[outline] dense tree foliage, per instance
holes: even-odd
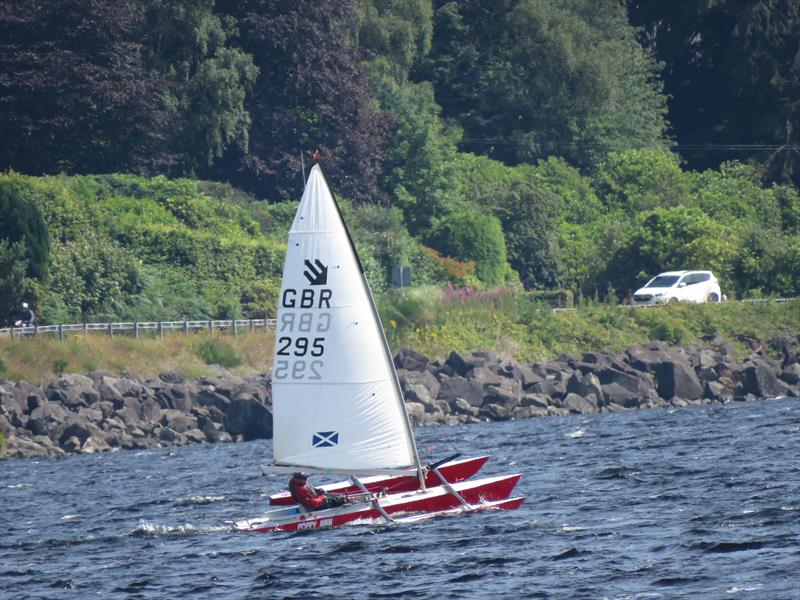
[[[172,172],[206,172],[229,148],[243,154],[247,152],[251,119],[245,105],[246,96],[255,82],[258,70],[253,64],[251,56],[231,45],[237,28],[234,19],[214,13],[215,0],[150,0],[144,4],[144,16],[140,25],[145,46],[145,58],[149,68],[168,84],[165,91],[170,123],[169,137],[164,148],[165,160],[170,159]]]
[[[399,83],[405,82],[413,66],[430,51],[433,26],[433,12],[430,0],[358,0],[358,11],[357,45],[365,52],[365,58],[372,63],[373,70],[387,74]]]
[[[113,170],[141,170],[155,163],[165,131],[164,83],[148,72],[143,61],[141,41],[137,37],[138,12],[136,3],[129,0],[3,0],[0,4],[0,119],[3,129],[3,142],[0,146],[0,166],[32,174],[67,172],[107,172]]]
[[[21,244],[14,252],[22,251],[24,259],[24,273],[29,277],[43,279],[47,276],[50,247],[48,228],[38,207],[24,196],[10,181],[0,181],[0,240],[6,241],[9,245],[6,250],[9,254],[12,250],[12,244]]]
[[[274,310],[286,233],[315,149],[344,211],[372,286],[378,291],[389,285],[392,267],[412,266],[414,284],[519,285],[538,290],[565,288],[577,296],[624,296],[658,270],[686,268],[712,268],[730,297],[800,293],[800,209],[797,124],[800,120],[800,9],[790,0],[651,2],[636,0],[343,0],[337,3],[308,0],[0,0],[0,170],[0,276],[1,318],[23,297],[33,299],[44,322],[89,318],[269,317]],[[49,231],[50,261],[42,241]]]
[[[555,153],[584,166],[591,166],[608,150],[657,145],[664,139],[666,106],[655,63],[636,42],[635,30],[628,25],[624,7],[615,0],[571,0],[567,2],[524,0],[441,2],[437,2],[433,48],[429,60],[418,76],[432,79],[445,114],[458,120],[465,130],[464,147],[512,163],[529,162]]]
[[[220,7],[239,22],[242,46],[251,56],[260,73],[248,106],[252,121],[248,152],[243,158],[234,155],[220,166],[234,183],[274,199],[296,197],[302,189],[301,153],[310,158],[312,151],[319,150],[329,176],[338,181],[340,192],[359,202],[379,200],[377,181],[382,171],[383,156],[391,122],[374,108],[350,32],[356,28],[355,0],[321,4],[313,0],[228,0],[219,2]]]
[[[764,165],[765,177],[771,180],[800,183],[800,24],[800,5],[794,0],[724,0],[681,2],[651,2],[647,0],[628,0],[632,21],[644,27],[643,39],[666,65],[665,90],[671,96],[670,116],[682,153],[693,168],[709,168],[731,159],[754,160]]]

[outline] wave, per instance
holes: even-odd
[[[196,526],[191,524],[177,525],[171,525],[149,522],[141,519],[136,528],[129,532],[127,536],[134,537],[184,536],[211,533],[230,532],[230,527],[222,525],[220,526]]]
[[[224,496],[193,496],[189,498],[180,498],[174,501],[174,506],[206,505],[218,502],[222,502],[228,500],[228,497]]]

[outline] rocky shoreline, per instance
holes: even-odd
[[[618,412],[632,409],[782,397],[800,397],[800,335],[779,337],[754,347],[752,354],[734,361],[731,347],[719,338],[709,338],[704,345],[673,348],[659,342],[631,347],[621,353],[587,352],[580,357],[566,356],[530,364],[501,359],[489,352],[451,353],[443,365],[407,348],[394,357],[411,420],[416,425],[450,424],[604,412]],[[197,443],[222,443],[272,437],[272,416],[269,375],[246,378],[231,376],[187,380],[170,372],[148,381],[134,376],[117,377],[105,371],[88,375],[65,375],[43,388],[26,382],[0,381],[0,427],[7,445],[0,458],[50,456]]]

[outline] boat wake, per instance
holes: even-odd
[[[150,522],[141,519],[136,528],[129,532],[129,537],[150,537],[173,536],[184,536],[202,534],[226,532],[230,531],[230,527],[226,526],[195,526],[191,524],[177,525],[170,525]]]

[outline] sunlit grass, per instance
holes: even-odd
[[[490,350],[503,357],[527,361],[548,359],[564,353],[578,356],[585,351],[620,351],[632,345],[658,339],[674,345],[703,343],[703,336],[718,335],[737,346],[736,333],[762,340],[781,334],[797,335],[800,330],[800,302],[780,303],[737,303],[694,305],[683,304],[643,309],[589,302],[573,310],[555,311],[519,293],[487,292],[460,298],[433,287],[409,292],[385,294],[379,300],[382,319],[392,353],[403,347],[409,347],[433,359],[444,360],[451,351]],[[241,360],[241,365],[229,371],[241,375],[265,373],[271,366],[275,338],[272,332],[245,331],[236,336],[218,333],[171,333],[160,339],[155,336],[136,338],[122,335],[108,337],[101,333],[70,335],[63,341],[47,336],[12,341],[0,336],[0,378],[45,383],[55,378],[57,371],[84,373],[101,370],[118,374],[129,373],[149,378],[166,371],[173,371],[188,377],[219,374],[219,367],[207,365],[202,359],[201,345],[211,336],[223,336]]]

